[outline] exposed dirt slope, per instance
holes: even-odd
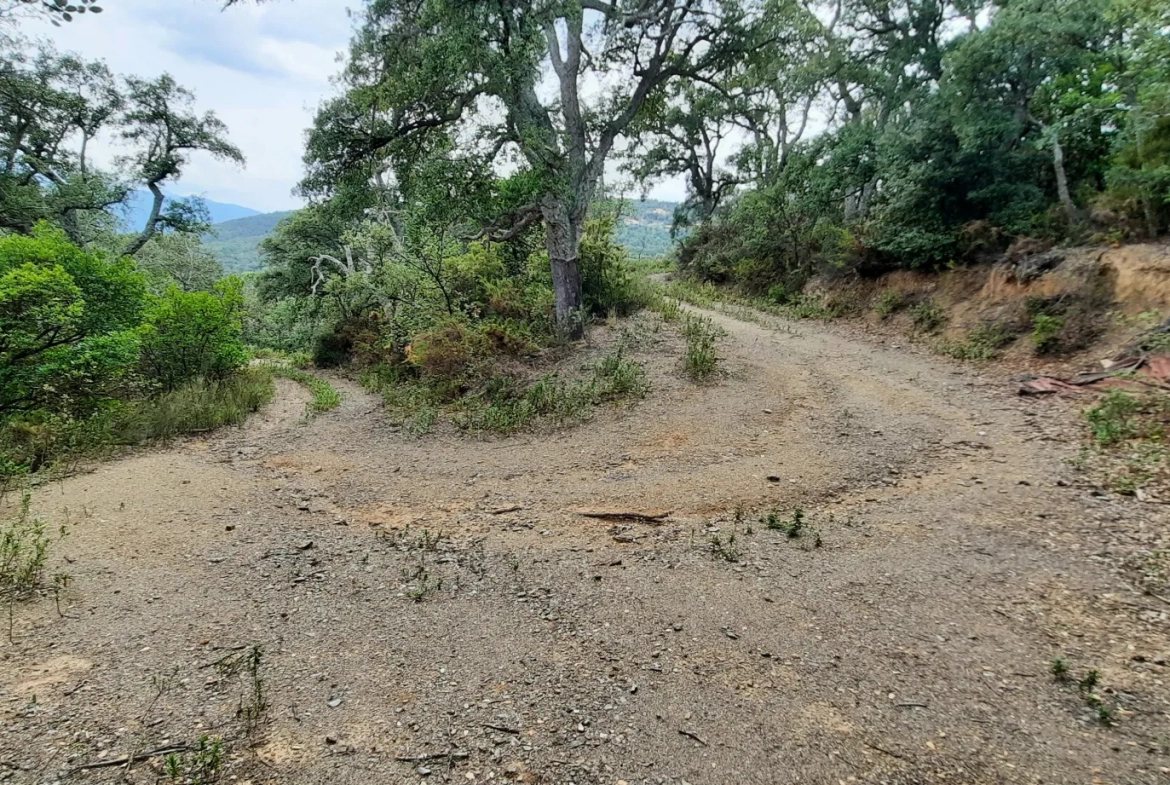
[[[51,599],[16,610],[13,645],[0,647],[0,781],[54,782],[75,766],[218,733],[229,737],[229,773],[256,783],[484,782],[605,783],[1067,782],[1166,783],[1170,604],[1132,591],[1115,569],[1115,557],[1166,536],[1165,507],[1126,502],[1068,483],[1067,413],[1013,398],[1010,387],[932,358],[814,324],[746,323],[711,314],[729,333],[720,345],[728,375],[712,387],[695,386],[677,376],[678,339],[648,319],[631,327],[656,389],[646,401],[568,432],[476,441],[449,431],[413,438],[352,383],[342,408],[306,424],[298,416],[303,397],[238,431],[127,458],[37,492],[34,504],[53,524],[68,520],[73,533],[58,549],[73,580],[60,619]],[[262,675],[269,708],[252,755],[235,710],[250,700],[241,679],[205,666],[250,643],[264,646]],[[1053,683],[1047,663],[1065,657],[1076,677],[1098,668],[1101,696],[1118,717],[1115,728],[1102,727],[1074,688]],[[732,521],[737,505],[789,514],[800,505],[823,543]],[[573,514],[585,508],[671,509],[662,525],[601,522]],[[74,775],[87,781],[155,781],[147,763]],[[735,563],[712,554],[711,536],[737,555]],[[396,758],[440,753],[454,758],[407,762]]]

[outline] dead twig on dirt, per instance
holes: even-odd
[[[908,760],[907,756],[884,748],[870,742],[862,741],[863,745],[877,751],[900,760]]]
[[[400,762],[417,763],[440,760],[463,760],[470,757],[469,753],[453,751],[444,753],[433,753],[410,756],[396,756],[395,760]]]
[[[524,507],[517,505],[510,506],[507,506],[494,509],[490,511],[490,515],[501,515],[509,513],[521,511]]]
[[[132,763],[144,761],[164,755],[192,751],[196,749],[189,745],[171,745],[123,757],[78,766],[68,772],[70,776],[84,771],[128,765]]]
[[[926,704],[922,703],[914,702],[901,702],[896,704],[897,707],[904,708],[921,708],[925,709],[928,708]]]
[[[683,729],[679,729],[678,732],[682,735],[692,739],[704,746],[709,746],[708,742],[696,733]]]
[[[217,667],[223,665],[228,661],[236,657],[238,652],[243,651],[249,647],[246,645],[227,647],[228,654],[214,661],[198,666],[202,669]],[[223,647],[215,647],[219,650],[224,650]]]
[[[510,734],[517,735],[521,733],[520,729],[499,725],[485,723],[483,726],[484,728]]]
[[[672,511],[647,511],[643,512],[630,510],[576,510],[576,514],[590,518],[605,520],[630,520],[651,523],[658,523],[670,516]]]

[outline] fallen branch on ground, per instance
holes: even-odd
[[[586,517],[607,520],[630,520],[657,523],[662,521],[671,515],[671,511],[648,511],[644,512],[628,510],[577,510],[576,514]]]
[[[131,763],[145,761],[159,756],[182,752],[193,752],[196,748],[189,745],[173,745],[119,758],[81,765],[71,770],[71,774],[85,771],[126,765]]]

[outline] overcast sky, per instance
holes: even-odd
[[[336,58],[346,47],[352,26],[343,0],[284,0],[243,4],[221,12],[221,0],[104,0],[102,14],[77,18],[74,22],[55,29],[46,22],[24,22],[23,31],[31,37],[48,37],[62,50],[75,51],[90,59],[104,59],[116,73],[152,77],[166,71],[195,92],[200,110],[214,110],[228,125],[232,141],[240,147],[248,160],[245,168],[220,163],[198,155],[170,191],[183,195],[196,195],[266,211],[289,209],[302,204],[290,191],[301,177],[304,134],[320,101],[334,91],[329,78],[341,69]],[[682,187],[671,183],[653,193],[658,198],[680,199]]]

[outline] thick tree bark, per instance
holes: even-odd
[[[555,299],[555,312],[558,325],[566,329],[570,338],[576,339],[582,337],[584,332],[582,287],[580,269],[580,244],[584,220],[583,211],[571,210],[555,197],[547,197],[541,205],[546,227],[546,246],[549,254]]]

